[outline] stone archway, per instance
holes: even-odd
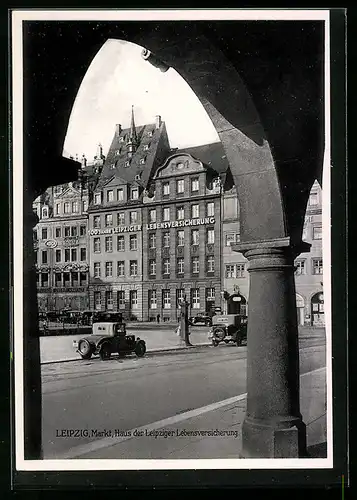
[[[239,293],[235,293],[231,295],[230,295],[227,301],[227,314],[231,314],[246,315],[247,302],[244,296]]]
[[[324,292],[320,291],[316,293],[311,297],[311,326],[320,327],[325,326],[324,303],[324,298],[323,293]]]

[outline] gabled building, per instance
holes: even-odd
[[[142,284],[143,280],[142,257],[144,250],[142,232],[142,207],[143,197],[147,195],[148,184],[156,169],[164,161],[170,150],[165,124],[158,115],[154,123],[136,127],[134,117],[134,111],[132,108],[131,127],[123,130],[121,125],[116,125],[116,130],[93,195],[93,200],[89,206],[89,226],[88,230],[90,259],[90,307],[97,310],[111,310],[123,312],[125,318],[143,320],[142,295]]]

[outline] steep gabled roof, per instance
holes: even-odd
[[[226,157],[224,149],[221,142],[214,143],[198,146],[188,148],[184,148],[176,150],[174,154],[182,154],[187,153],[189,154],[220,174],[226,172],[229,167],[229,163]]]

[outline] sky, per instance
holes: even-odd
[[[165,74],[140,57],[142,47],[128,42],[116,40],[108,40],[94,58],[82,82],[73,107],[64,144],[63,156],[81,157],[83,153],[90,162],[96,153],[98,143],[102,143],[104,155],[108,152],[115,130],[115,125],[119,123],[125,128],[130,126],[131,106],[134,105],[135,120],[136,126],[155,122],[155,116],[160,115],[165,122],[171,147],[190,147],[220,141],[215,128],[197,97],[181,76],[171,67]]]

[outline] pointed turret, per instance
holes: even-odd
[[[138,142],[135,124],[134,115],[134,106],[132,105],[131,119],[131,123],[128,141],[127,143],[128,151],[128,156],[131,157],[135,151],[137,146]]]

